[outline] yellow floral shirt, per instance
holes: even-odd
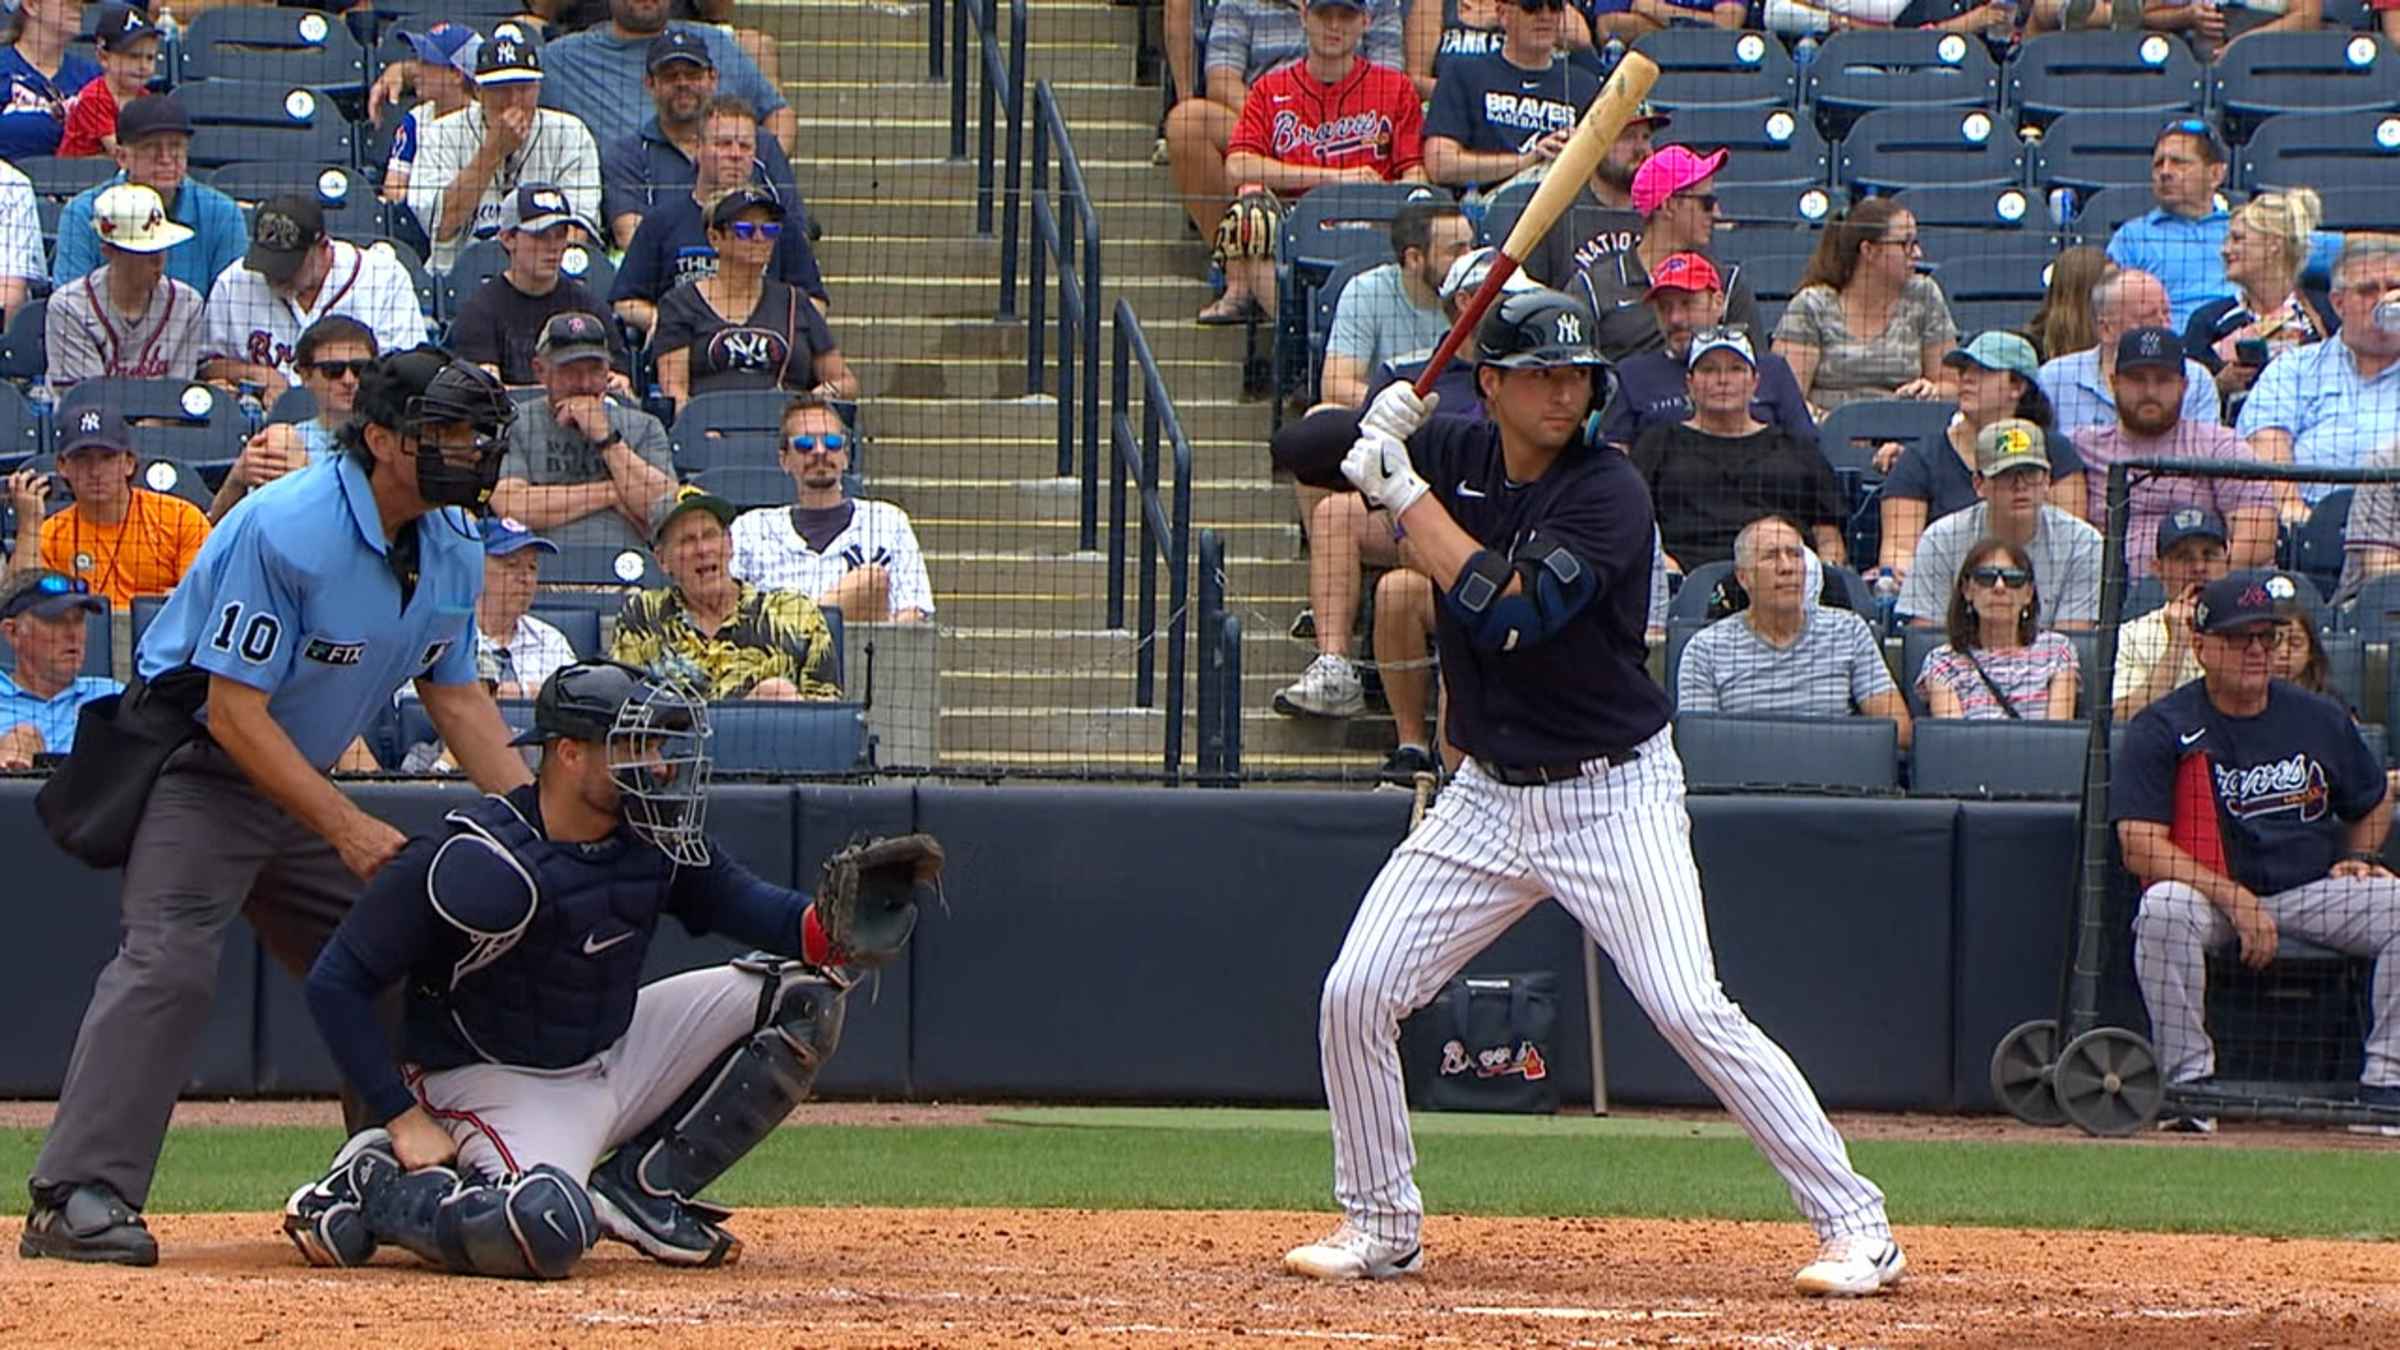
[[[813,599],[797,591],[761,589],[739,582],[733,616],[711,636],[703,634],[691,621],[678,589],[670,587],[640,592],[628,600],[620,616],[611,656],[616,660],[686,682],[712,700],[746,697],[762,681],[779,677],[793,682],[806,700],[839,700],[843,691],[826,676],[834,661],[831,632]]]

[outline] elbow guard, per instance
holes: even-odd
[[[1537,644],[1553,636],[1596,595],[1597,583],[1589,568],[1562,545],[1555,545],[1534,533],[1519,544],[1514,561],[1485,549],[1477,552],[1462,569],[1446,598],[1459,616],[1471,642],[1480,650],[1502,652]],[[1512,578],[1521,583],[1514,594],[1506,590]]]

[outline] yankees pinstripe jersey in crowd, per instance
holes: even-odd
[[[1253,86],[1228,144],[1228,154],[1248,151],[1285,163],[1331,168],[1370,167],[1390,181],[1422,162],[1422,116],[1417,94],[1409,78],[1396,69],[1357,58],[1343,78],[1329,86],[1312,77],[1303,61],[1265,75]]]
[[[730,573],[738,579],[769,590],[794,590],[813,596],[821,595],[851,571],[866,565],[881,565],[887,572],[891,611],[918,609],[929,615],[935,610],[934,598],[921,547],[906,512],[891,503],[858,498],[830,508],[777,507],[748,510],[733,523]]]

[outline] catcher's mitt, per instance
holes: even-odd
[[[1214,241],[1214,260],[1220,266],[1230,261],[1249,259],[1273,259],[1276,255],[1283,207],[1273,193],[1260,185],[1246,186],[1220,219]]]
[[[944,849],[930,834],[917,833],[847,845],[826,859],[821,882],[807,916],[803,958],[813,965],[878,968],[898,957],[913,932],[920,905],[939,898]]]

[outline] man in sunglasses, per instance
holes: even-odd
[[[794,482],[794,504],[746,511],[732,524],[730,573],[736,580],[771,590],[793,590],[812,596],[819,606],[838,607],[847,621],[919,622],[931,617],[935,605],[923,554],[907,513],[892,503],[848,496],[844,480],[852,463],[853,435],[836,409],[812,393],[793,397],[781,417],[780,463]]]
[[[2127,866],[2145,885],[2133,925],[2135,970],[2151,1020],[2159,1067],[2172,1087],[2206,1087],[2217,1066],[2203,1020],[2207,951],[2230,948],[2252,971],[2267,967],[2287,936],[2378,961],[2358,1101],[2400,1109],[2400,983],[2380,963],[2400,959],[2400,885],[2380,858],[2391,823],[2385,773],[2341,703],[2271,678],[2273,656],[2307,582],[2276,571],[2225,576],[2203,588],[2194,607],[2195,651],[2203,676],[2152,704],[2130,723],[2119,756],[2110,807]],[[2161,1128],[2213,1132],[2214,1117],[2197,1108],[2162,1118]],[[2398,1115],[2393,1125],[2364,1128],[2400,1134]]]
[[[651,516],[675,485],[671,446],[662,424],[647,412],[608,397],[611,351],[607,325],[595,314],[569,310],[553,316],[540,331],[532,364],[545,398],[525,406],[509,429],[501,475],[493,495],[493,509],[543,533],[562,549],[595,548],[642,551],[647,547]]]
[[[315,413],[298,421],[274,421],[251,436],[233,463],[209,508],[210,520],[219,521],[247,493],[332,452],[339,432],[352,415],[361,377],[379,353],[373,330],[345,315],[330,315],[309,326],[296,345],[294,362],[300,373],[301,387],[313,398]]]
[[[1582,271],[1579,285],[1569,278],[1566,289],[1582,291],[1598,318],[1597,346],[1612,362],[1661,347],[1665,341],[1652,308],[1646,303],[1654,272],[1669,256],[1686,251],[1708,257],[1719,210],[1711,182],[1730,156],[1723,148],[1704,154],[1677,144],[1653,153],[1635,173],[1631,197],[1643,220],[1642,233],[1632,248],[1600,256]],[[1737,262],[1719,268],[1725,299],[1723,325],[1759,333],[1756,300]]]
[[[1599,91],[1599,76],[1560,58],[1556,50],[1565,0],[1507,0],[1499,6],[1503,39],[1500,51],[1449,63],[1435,89],[1427,117],[1425,155],[1427,174],[1432,182],[1490,192],[1518,177],[1530,177],[1557,157],[1581,115]]]
[[[589,264],[583,241],[594,237],[593,227],[575,216],[566,195],[550,184],[529,183],[510,193],[501,210],[499,238],[509,266],[462,296],[448,338],[455,353],[485,366],[512,387],[540,383],[535,367],[535,346],[549,319],[562,312],[605,313],[602,301],[585,286],[580,275]],[[629,370],[629,358],[614,327],[610,326],[611,367],[617,372]],[[611,378],[611,388],[630,395],[630,382],[620,373]],[[574,276],[562,272],[571,250],[578,252]]]
[[[1943,624],[1964,558],[1987,535],[2016,546],[2031,560],[2040,596],[2039,629],[2089,630],[2097,623],[2102,540],[2099,530],[2047,502],[2051,472],[2044,431],[2029,421],[2011,418],[1990,423],[1977,434],[1977,505],[1939,519],[1926,529],[1896,605],[1899,614],[1914,623]]]
[[[105,611],[105,605],[82,582],[58,572],[37,568],[13,573],[0,586],[0,636],[15,653],[15,669],[0,672],[0,770],[24,770],[33,767],[36,755],[65,753],[72,747],[78,711],[84,704],[122,688],[116,680],[83,674],[87,653],[87,615]]]
[[[2289,351],[2263,368],[2236,424],[2254,459],[2323,468],[2387,467],[2400,455],[2400,317],[2382,309],[2387,298],[2400,300],[2400,241],[2389,235],[2360,234],[2346,239],[2332,273],[2331,302],[2342,328],[2334,337]],[[2346,533],[2345,584],[2362,584],[2366,578],[2400,569],[2400,499],[2387,484],[2368,484],[2357,488]],[[2303,520],[2337,484],[2278,484],[2279,506],[2287,524]]]
[[[720,95],[708,105],[692,190],[656,201],[643,215],[627,247],[608,299],[618,315],[646,336],[656,325],[658,301],[674,288],[715,274],[718,259],[708,239],[705,212],[729,190],[754,185],[779,195],[771,180],[757,176],[758,117],[739,97]],[[827,288],[807,238],[806,215],[798,200],[780,198],[786,210],[767,273],[808,295],[822,314],[829,308]]]

